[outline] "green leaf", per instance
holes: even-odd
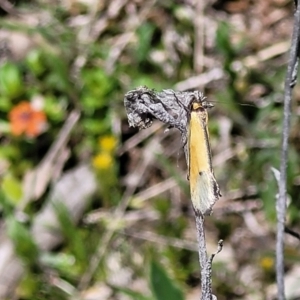
[[[50,94],[45,96],[44,101],[44,110],[49,119],[54,120],[52,121],[58,122],[64,120],[66,111],[66,108],[68,101],[66,98],[62,97],[56,97]]]
[[[6,218],[7,230],[9,236],[13,242],[15,247],[15,250],[20,258],[25,262],[33,265],[37,263],[39,252],[38,248],[33,239],[31,234],[24,224],[21,223],[14,218],[14,216],[10,216]]]
[[[145,296],[144,294],[131,290],[127,288],[121,287],[113,286],[114,289],[130,297],[131,299],[136,300],[153,300],[153,297]]]
[[[99,109],[107,105],[108,103],[104,100],[106,99],[99,97],[101,98],[96,97],[89,93],[90,94],[85,95],[82,97],[82,101],[84,109],[87,113],[92,114],[94,113],[96,109]]]
[[[173,280],[172,280],[164,269],[158,264],[154,261],[152,261],[150,267],[150,279],[152,291],[156,299],[157,300],[163,300],[170,299],[183,300],[184,298],[182,291],[175,285]]]
[[[18,297],[20,297],[22,299],[33,299],[32,295],[33,295],[38,292],[39,288],[40,288],[40,284],[39,280],[37,280],[36,276],[38,275],[34,274],[30,273],[32,272],[26,272],[22,277],[21,281],[18,287]]]
[[[23,193],[21,183],[14,177],[10,174],[7,174],[3,179],[1,185],[2,190],[5,196],[8,200],[14,204],[16,204],[21,200]]]
[[[67,92],[70,90],[70,86],[68,82],[63,76],[62,74],[52,72],[45,78],[45,82],[50,90],[54,90],[63,92]]]
[[[45,66],[42,59],[42,52],[36,49],[29,52],[26,58],[26,62],[28,67],[33,74],[37,76],[41,75],[45,70]]]
[[[0,111],[4,112],[8,112],[11,109],[12,105],[11,100],[7,97],[3,97],[1,94],[0,99]]]
[[[11,128],[9,123],[7,121],[1,120],[0,121],[0,134],[7,134],[11,132]],[[0,152],[0,157],[1,155],[1,150]],[[0,101],[1,103],[1,98]]]
[[[46,252],[41,255],[40,259],[43,264],[53,269],[55,269],[60,272],[63,276],[67,276],[72,277],[77,276],[76,270],[77,272],[78,270],[79,269],[74,267],[75,258],[73,254],[71,254],[63,252],[57,252],[53,253],[49,252]]]
[[[277,183],[275,178],[274,178],[273,174],[270,174],[270,175],[267,182],[266,181],[261,183],[260,186],[261,186],[260,193],[260,198],[263,202],[263,206],[266,217],[269,222],[275,225],[276,223],[276,213],[275,198],[274,191],[277,191],[278,189]]]
[[[20,72],[17,66],[14,64],[8,62],[4,64],[3,64],[0,69],[0,90],[4,96],[6,96],[10,98],[15,98],[22,94],[23,90],[23,85]]]
[[[219,51],[223,53],[224,56],[228,59],[233,58],[235,53],[235,51],[232,46],[232,44],[230,38],[231,29],[229,23],[225,22],[220,22],[217,29],[216,36],[216,44]]]
[[[82,124],[84,129],[87,133],[88,134],[100,135],[106,132],[110,129],[110,123],[105,119],[94,119],[90,118],[89,120],[88,118],[84,120],[83,119]]]
[[[107,75],[104,71],[105,70],[100,69],[96,68],[98,69],[93,69],[83,70],[81,75],[83,83],[83,86],[85,97],[89,98],[90,97],[94,97],[94,103],[95,107],[103,106],[105,103],[103,98],[109,93],[111,92],[114,86],[114,80]],[[107,99],[107,103],[108,105],[108,101]]]
[[[17,160],[19,159],[21,154],[20,153],[20,148],[16,147],[15,145],[9,144],[2,144],[0,148],[0,158],[2,158],[10,160]],[[2,124],[1,123],[1,127],[6,125]],[[4,127],[3,130],[5,129]]]
[[[49,53],[48,52],[45,56],[45,60],[48,66],[52,72],[48,75],[46,83],[52,88],[63,92],[69,92],[73,90],[71,89],[75,89],[75,86],[72,86],[70,82],[69,77],[68,62],[63,59],[65,58]]]
[[[87,261],[86,256],[85,248],[85,244],[79,233],[78,229],[71,218],[69,213],[67,209],[63,203],[58,201],[54,203],[53,204],[56,214],[56,215],[60,224],[60,227],[64,236],[68,242],[70,247],[70,249],[76,258],[76,259],[80,264],[85,265]]]
[[[148,22],[140,26],[137,32],[139,40],[139,42],[138,47],[136,51],[137,61],[140,62],[146,60],[148,55],[151,48],[151,42],[154,31],[155,28],[153,24],[152,24]]]

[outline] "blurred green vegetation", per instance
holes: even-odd
[[[134,204],[135,192],[141,192],[156,183],[173,176],[178,188],[177,199],[188,199],[187,181],[178,170],[178,161],[184,162],[184,155],[162,153],[156,155],[156,163],[147,169],[148,175],[137,174],[142,177],[132,193],[126,194],[132,185],[129,177],[139,165],[137,158],[143,156],[143,147],[154,137],[147,138],[140,144],[119,156],[117,151],[138,132],[128,128],[123,102],[124,94],[130,89],[143,85],[159,90],[169,88],[193,75],[194,23],[190,16],[192,8],[186,3],[167,1],[155,4],[154,8],[146,1],[145,7],[137,3],[124,5],[114,12],[108,2],[99,3],[94,7],[83,1],[64,1],[54,5],[49,1],[17,1],[15,8],[23,19],[1,10],[1,30],[25,35],[30,45],[26,51],[14,55],[14,49],[3,54],[0,63],[0,177],[0,206],[2,218],[6,225],[6,231],[24,265],[25,273],[13,299],[90,299],[86,294],[99,286],[98,300],[105,286],[110,290],[107,299],[187,299],[186,295],[199,288],[199,272],[197,252],[168,245],[168,238],[195,239],[190,229],[194,224],[190,209],[177,203],[175,213],[169,194],[164,193],[140,204],[143,211],[154,211],[159,218],[127,226],[126,215],[138,211]],[[277,185],[270,167],[279,168],[282,115],[282,99],[286,61],[275,57],[252,68],[243,65],[243,57],[252,54],[255,43],[248,40],[243,29],[237,28],[228,20],[218,22],[212,46],[207,50],[210,59],[218,61],[225,74],[219,85],[209,84],[204,91],[208,98],[217,102],[210,114],[210,130],[213,153],[218,155],[219,142],[222,135],[222,117],[230,121],[229,142],[232,153],[229,159],[216,167],[215,172],[224,196],[231,191],[240,190],[243,197],[248,187],[255,187],[255,199],[262,206],[259,217],[272,240],[276,219],[275,201]],[[87,216],[99,211],[108,214],[87,224],[82,217],[78,223],[72,220],[64,203],[55,204],[54,208],[64,242],[51,251],[41,251],[31,235],[31,227],[38,212],[51,196],[51,184],[37,201],[29,201],[23,206],[25,176],[40,164],[73,110],[80,111],[80,118],[68,141],[70,153],[62,171],[67,171],[82,163],[90,165],[100,185],[86,212]],[[239,270],[254,261],[259,271],[255,273],[263,289],[274,282],[274,255],[262,247],[252,254],[251,250],[261,243],[254,239],[245,257],[237,254],[234,260],[216,262],[213,266],[214,290],[219,299],[242,299],[253,290],[239,279]],[[298,225],[299,219],[299,120],[294,118],[288,168],[288,191],[291,201],[287,214],[288,226]],[[229,215],[225,213],[221,220],[211,218],[208,222],[208,231],[217,239],[226,237],[225,244],[232,244],[232,249],[239,248],[234,242],[234,231],[242,227],[248,231],[240,216],[233,210]],[[139,241],[125,235],[127,227],[151,231],[166,238],[166,245]],[[106,250],[88,285],[82,291],[78,288],[100,246]],[[117,273],[128,269],[132,282],[137,281],[142,288],[116,283],[111,278],[112,270]],[[38,116],[23,114],[19,105],[23,102],[29,103],[46,117],[48,124],[40,124],[40,119],[28,121]],[[129,199],[121,222],[112,211],[122,205],[125,198]],[[287,250],[288,267],[299,260],[299,254]],[[295,88],[295,112],[299,99],[299,87]],[[26,219],[17,217],[20,207]],[[22,134],[14,134],[14,129],[22,128]],[[38,18],[31,25],[27,18]],[[111,239],[104,239],[107,232],[111,232]],[[116,229],[112,229],[114,222],[118,223]],[[217,16],[219,11],[210,9]]]

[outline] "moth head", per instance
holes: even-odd
[[[194,110],[201,109],[208,109],[214,107],[214,105],[210,102],[206,100],[206,98],[202,92],[196,91],[193,94],[194,97],[190,103],[190,109]]]
[[[195,101],[191,103],[191,108],[192,110],[203,109],[201,110],[205,109],[208,109],[214,107],[214,106],[211,102],[205,101],[200,102],[196,101]]]
[[[202,104],[203,108],[208,109],[209,109],[215,106],[210,102],[206,101],[203,101]]]

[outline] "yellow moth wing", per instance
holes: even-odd
[[[195,209],[200,211],[203,214],[210,214],[213,204],[219,199],[219,190],[218,185],[214,177],[212,169],[210,149],[208,137],[207,124],[207,110],[197,103],[196,102],[192,107],[190,118],[189,143],[189,175],[191,195],[192,202]]]

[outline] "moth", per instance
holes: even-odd
[[[219,187],[214,175],[213,171],[209,139],[208,126],[207,128],[208,120],[208,116],[207,109],[213,106],[212,104],[204,100],[205,99],[200,93],[200,97],[194,98],[190,105],[190,114],[188,140],[189,177],[191,198],[195,211],[203,215],[207,215],[211,214],[213,205],[219,198],[221,196]]]

